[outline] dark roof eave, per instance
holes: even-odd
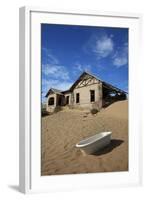
[[[105,85],[110,89],[114,90],[121,93],[127,94],[129,93],[116,87],[110,84],[103,81],[102,80],[103,85]]]
[[[63,91],[62,94],[69,93],[71,92],[70,88],[69,90]]]
[[[49,94],[50,90],[49,90],[45,96],[47,98]]]

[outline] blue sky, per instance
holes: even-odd
[[[42,76],[42,101],[46,101],[44,97],[48,90],[52,87],[57,89],[64,90],[68,89],[80,75],[84,71],[90,72],[98,77],[103,80],[123,90],[128,91],[128,28],[117,28],[99,27],[87,26],[65,25],[45,24],[41,24],[41,54]]]

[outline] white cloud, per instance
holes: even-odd
[[[83,70],[83,68],[81,64],[80,63],[76,63],[75,65],[75,69],[78,71],[82,72]]]
[[[43,63],[42,68],[42,73],[51,78],[51,79],[55,79],[53,78],[57,79],[58,78],[64,80],[68,80],[69,78],[69,74],[65,67],[60,65],[50,64],[46,64],[44,65]]]
[[[49,89],[51,88],[55,88],[63,91],[66,90],[68,90],[71,86],[73,83],[70,81],[65,81],[55,80],[49,79],[51,80],[46,80],[44,77],[42,80],[42,91],[43,91],[42,93],[42,97],[44,97]]]
[[[91,65],[87,64],[85,65],[81,64],[78,62],[76,62],[74,66],[75,72],[76,73],[80,72],[80,73],[84,71],[86,71],[90,72],[91,70]]]
[[[43,47],[42,49],[43,53],[43,62],[46,64],[42,64],[42,73],[48,77],[48,78],[55,79],[59,79],[57,78],[64,80],[70,79],[69,78],[69,74],[66,68],[60,64],[59,60],[50,52],[52,51]]]
[[[95,35],[96,34],[91,35],[91,36],[87,42],[83,47],[83,51],[87,54],[91,55],[91,54],[97,58],[97,62],[98,64],[95,66],[97,66],[99,70],[100,63],[100,62],[98,63],[98,61],[102,60],[103,59],[109,59],[109,63],[110,61],[116,68],[121,67],[127,65],[128,61],[128,44],[127,42],[123,43],[120,47],[117,47],[117,43],[114,40],[114,36],[115,35],[111,34],[110,35],[105,32],[101,32],[103,31],[99,32]],[[105,67],[101,66],[100,69],[101,70],[103,70]],[[80,70],[82,66],[78,65],[78,67]],[[109,66],[105,66],[107,67]]]
[[[123,47],[119,48],[115,54],[114,53],[113,60],[113,65],[117,67],[125,66],[128,62],[128,45],[126,42]]]
[[[45,100],[45,96],[50,88],[55,88],[63,91],[68,89],[71,87],[72,83],[69,76],[69,72],[65,66],[61,65],[59,61],[54,55],[49,52],[51,51],[45,48],[42,48],[43,52],[43,56],[44,56],[43,60],[45,64],[42,64],[42,75],[43,73],[42,80],[42,92],[41,97],[42,95],[42,99],[43,103]]]
[[[58,84],[58,80],[50,80],[52,79],[48,80],[44,78],[42,80],[42,86],[44,89],[49,87],[50,85],[50,87],[54,85]]]
[[[56,88],[64,91],[69,89],[73,83],[68,81],[64,81],[62,82],[57,84],[56,87]]]
[[[42,50],[44,54],[45,58],[45,61],[48,63],[54,64],[58,64],[59,62],[57,58],[52,54],[50,50],[44,47],[43,46]]]
[[[96,53],[98,59],[99,58],[104,58],[108,56],[113,52],[114,48],[114,43],[111,36],[107,37],[109,36],[105,35],[101,37],[97,37],[95,43],[94,47],[93,48],[93,52]]]
[[[118,67],[120,67],[127,64],[127,58],[125,57],[118,57],[114,59],[113,64]]]

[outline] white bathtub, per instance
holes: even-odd
[[[91,154],[96,152],[109,144],[111,140],[111,136],[112,132],[103,132],[99,133],[95,135],[85,139],[81,141],[77,144],[76,145],[77,148],[81,148],[79,149],[82,150],[87,154]]]

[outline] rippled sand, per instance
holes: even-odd
[[[41,152],[41,174],[44,175],[69,174],[80,173],[101,172],[128,171],[128,101],[121,101],[113,104],[100,112],[96,115],[92,115],[88,112],[76,110],[67,110],[61,111],[52,115],[42,118],[42,129]],[[112,137],[111,144],[107,147],[99,152],[95,155],[83,155],[81,151],[75,147],[75,144],[86,137],[94,135],[94,134],[103,131],[112,131]]]

